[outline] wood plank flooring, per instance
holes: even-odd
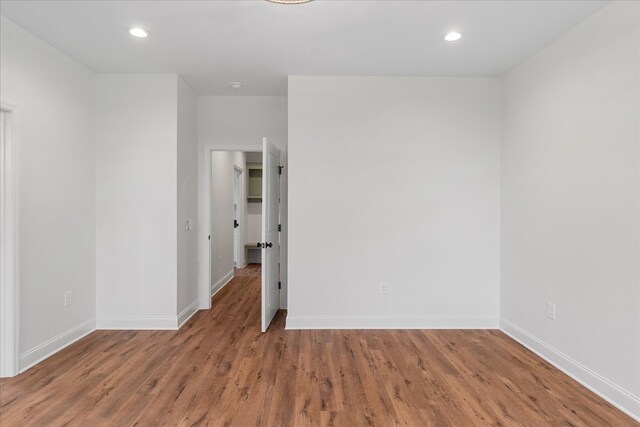
[[[266,335],[260,333],[260,283],[258,266],[249,266],[214,297],[214,309],[197,313],[180,331],[97,331],[16,378],[0,380],[0,426],[13,426],[331,426],[589,426],[627,426],[640,425],[499,331],[430,330],[380,331],[284,331],[284,313],[280,312]]]

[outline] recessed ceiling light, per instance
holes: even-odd
[[[240,82],[233,82],[230,84],[231,88],[236,89],[241,89],[242,87],[242,83]]]
[[[462,36],[460,33],[453,31],[446,34],[446,36],[444,38],[445,40],[450,42],[459,40],[463,37]]]
[[[144,38],[148,37],[149,33],[145,30],[139,27],[136,27],[129,29],[129,34],[135,37],[140,38]]]
[[[307,3],[312,1],[314,0],[266,0],[273,3],[284,4],[298,4]]]

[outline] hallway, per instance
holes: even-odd
[[[236,272],[236,277],[213,298],[213,310],[199,312],[179,331],[97,331],[16,378],[0,380],[1,424],[6,427],[31,425],[122,426],[136,425],[199,426],[381,426],[398,425],[421,426],[521,425],[529,426],[590,425],[635,426],[635,422],[497,330],[359,330],[284,331],[284,312],[279,312],[267,333],[260,334],[260,266],[252,265]]]

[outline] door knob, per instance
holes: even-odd
[[[258,247],[256,248],[262,248],[263,246],[263,244],[259,242],[258,242],[256,246]]]
[[[269,248],[273,246],[273,243],[265,243],[265,245],[268,249]]]

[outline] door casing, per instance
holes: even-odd
[[[199,272],[198,291],[199,309],[211,309],[210,289],[212,252],[209,237],[211,233],[211,223],[210,219],[212,214],[211,185],[211,173],[212,169],[211,156],[211,151],[263,152],[262,144],[247,145],[204,144],[198,157],[198,169],[199,173],[198,190],[199,214],[198,228],[199,234],[198,240],[199,250]],[[286,268],[287,239],[282,239],[286,232],[287,223],[285,205],[280,203],[280,214],[283,231],[281,235],[280,262],[281,267],[280,275],[283,286],[283,290],[287,289],[286,282],[287,273]],[[286,196],[286,179],[287,173],[285,164],[285,169],[281,181],[281,198]],[[286,159],[286,149],[281,151],[282,156]],[[282,303],[283,299],[281,294],[281,301],[280,308],[285,308]]]

